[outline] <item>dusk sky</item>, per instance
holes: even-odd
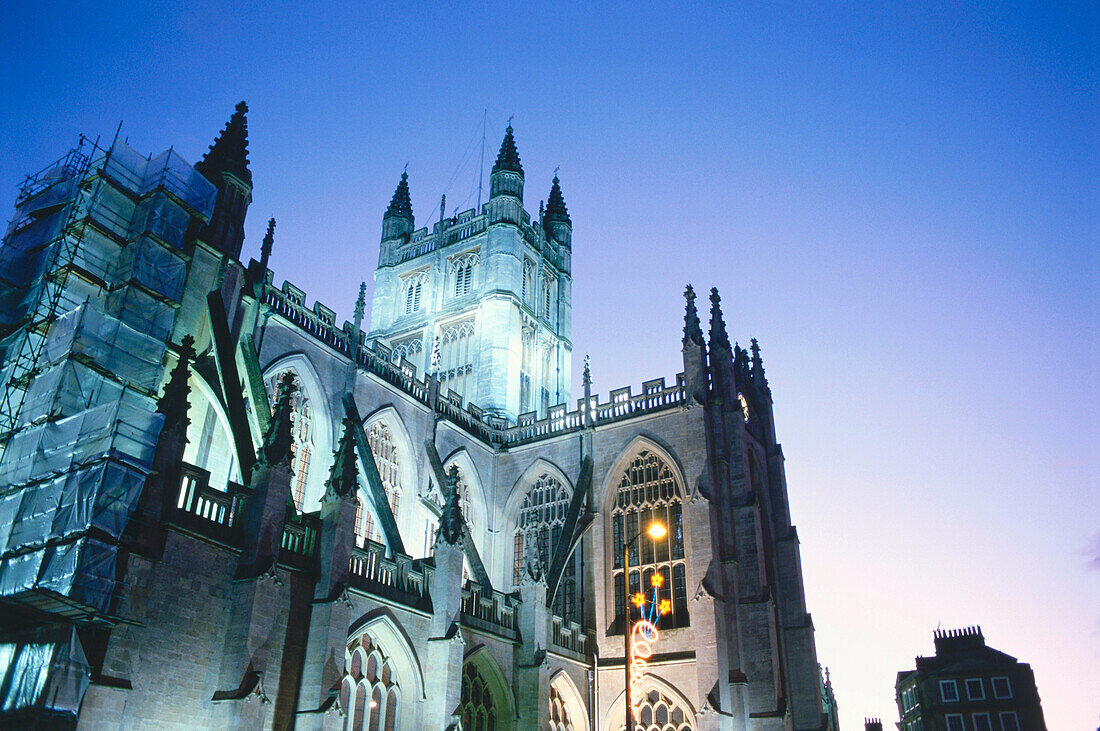
[[[407,161],[417,227],[436,222],[442,193],[449,212],[476,205],[483,112],[487,121],[486,178],[510,115],[526,175],[526,208],[536,213],[557,167],[573,224],[573,334],[575,383],[587,352],[601,401],[611,389],[679,372],[684,285],[719,288],[731,341],[759,337],[772,390],[819,660],[830,669],[845,729],[861,729],[865,715],[897,721],[892,684],[919,654],[931,655],[933,629],[981,625],[989,644],[1033,665],[1049,729],[1094,729],[1100,721],[1100,174],[1100,5],[908,3],[693,4],[501,3],[490,7],[408,2],[350,10],[309,3],[31,3],[0,3],[0,206],[10,212],[21,178],[61,156],[82,133],[109,143],[117,128],[139,152],[156,154],[171,146],[191,162],[199,160],[240,99],[246,99],[255,199],[249,211],[244,257],[256,256],[268,217],[279,220],[271,265],[278,283],[288,279],[350,320],[359,281],[373,279],[383,212]]]

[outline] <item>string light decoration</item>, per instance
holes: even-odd
[[[653,646],[660,637],[656,626],[662,615],[671,610],[671,602],[667,599],[659,599],[659,590],[665,580],[661,574],[654,574],[651,578],[653,593],[652,599],[648,601],[642,592],[635,593],[630,601],[637,607],[642,618],[635,622],[631,629],[629,673],[630,695],[633,700],[641,697],[641,688],[648,665],[648,659],[653,653]],[[635,704],[631,703],[631,715],[636,721],[637,717]]]

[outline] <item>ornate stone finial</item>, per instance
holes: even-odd
[[[171,373],[162,395],[157,404],[157,412],[165,415],[164,427],[176,424],[182,424],[185,428],[190,422],[186,414],[189,408],[189,362],[194,356],[194,339],[191,335],[187,335],[182,338],[179,347],[179,358]]]
[[[383,217],[397,217],[406,219],[410,222],[414,222],[414,216],[411,203],[411,197],[408,182],[407,171],[402,173],[401,178],[388,207]]]
[[[764,366],[763,368],[759,344],[756,338],[752,338],[750,348],[751,346],[752,360],[751,358],[752,368],[752,373],[753,377],[764,377]]]
[[[334,459],[329,478],[325,483],[326,491],[326,496],[334,495],[341,498],[348,497],[356,497],[358,490],[358,465],[356,457],[354,431],[357,427],[355,420],[345,417],[343,421],[344,429],[339,443],[333,455]]]
[[[198,172],[211,181],[221,173],[227,173],[251,187],[253,178],[248,167],[246,103],[242,101],[237,104],[233,114],[204,157],[195,167]]]
[[[441,514],[438,532],[438,536],[451,545],[457,544],[462,537],[464,525],[464,521],[459,503],[458,484],[459,475],[457,466],[452,465],[446,474],[446,482],[444,486],[445,500]]]
[[[537,542],[534,536],[525,536],[523,578],[529,581],[536,582],[540,580],[544,573],[544,568],[537,545]]]
[[[583,379],[582,383],[586,388],[590,388],[592,383],[591,379],[590,356],[586,353],[584,360]]]
[[[712,288],[710,296],[711,304],[711,315],[709,339],[711,352],[717,347],[722,347],[728,351],[730,346],[720,305],[720,297],[717,288]]]
[[[506,171],[514,172],[523,175],[523,170],[513,136],[513,130],[509,121],[497,159],[492,169],[492,172]]]
[[[274,233],[276,222],[275,218],[269,219],[267,231],[261,245],[261,249],[260,264],[262,272],[266,272],[272,250]]]
[[[687,284],[684,294],[686,302],[684,332],[683,344],[687,345],[690,342],[700,345],[704,344],[703,335],[701,331],[700,323],[695,303],[696,295],[691,284]]]
[[[440,222],[444,221],[446,218],[446,195],[442,194],[441,198],[440,209]]]
[[[361,282],[357,299],[355,306],[354,315],[356,327],[359,327],[363,318],[365,311],[365,302],[366,284],[365,282]]]
[[[264,464],[271,465],[281,464],[287,466],[291,465],[292,455],[291,398],[298,389],[293,374],[289,371],[283,373],[279,380],[277,397],[273,415],[268,424],[258,456],[258,461]]]

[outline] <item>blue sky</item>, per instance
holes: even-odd
[[[60,156],[80,134],[112,136],[118,124],[137,150],[155,154],[172,145],[190,161],[199,159],[240,98],[248,101],[254,192],[244,256],[256,255],[267,217],[279,219],[272,268],[349,319],[360,280],[371,281],[384,208],[407,161],[418,227],[437,219],[439,196],[446,192],[449,210],[474,206],[483,109],[488,121],[487,169],[511,114],[527,177],[526,208],[536,211],[557,166],[574,224],[574,372],[589,352],[599,392],[678,372],[683,284],[720,288],[731,339],[760,338],[773,391],[820,661],[831,668],[845,727],[858,729],[865,715],[894,719],[893,674],[931,650],[933,628],[981,624],[990,644],[1033,664],[1050,728],[1095,728],[1100,694],[1100,502],[1097,498],[1100,186],[1100,10],[1095,3],[973,4],[774,3],[710,4],[505,3],[484,5],[384,3],[353,9],[306,3],[8,3],[0,9],[0,203],[13,200],[21,177]]]

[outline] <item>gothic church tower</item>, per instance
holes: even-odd
[[[390,349],[392,360],[438,375],[442,396],[451,392],[489,414],[513,421],[528,411],[545,417],[550,407],[570,401],[571,325],[571,223],[557,176],[553,179],[548,205],[536,223],[523,206],[524,172],[510,125],[490,175],[490,198],[479,212],[472,209],[448,216],[441,203],[441,220],[430,229],[415,227],[407,174],[403,174],[383,219],[381,245],[373,295],[370,339]]]

